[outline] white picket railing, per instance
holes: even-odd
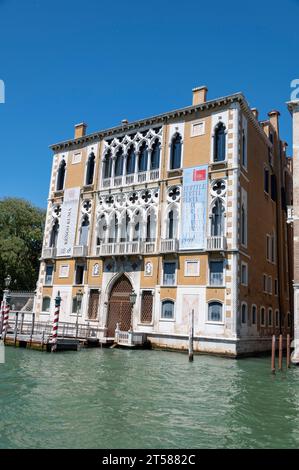
[[[222,236],[211,236],[207,237],[207,250],[210,251],[221,251],[226,249],[226,237]]]

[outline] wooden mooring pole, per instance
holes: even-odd
[[[290,334],[287,334],[287,362],[286,364],[287,368],[290,368]]]
[[[17,339],[18,325],[18,312],[15,313],[15,318],[14,333],[14,346],[16,346]]]
[[[189,362],[192,362],[193,360],[193,341],[194,323],[194,309],[192,309],[190,317],[189,336]]]
[[[279,370],[282,370],[282,354],[283,350],[282,347],[283,343],[282,338],[282,334],[280,334],[279,337],[279,361],[278,366]]]
[[[276,338],[274,334],[272,337],[272,347],[271,364],[271,369],[273,374],[275,374],[276,370],[275,365],[275,354]]]

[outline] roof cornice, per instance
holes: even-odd
[[[241,92],[239,92],[234,94],[207,101],[201,104],[189,106],[154,116],[124,124],[86,135],[76,139],[72,139],[56,143],[49,147],[55,152],[60,151],[65,151],[76,148],[84,144],[91,144],[104,138],[114,136],[121,133],[133,131],[139,128],[149,126],[163,124],[169,120],[193,114],[199,111],[203,111],[238,102],[243,110],[254,125],[260,134],[267,142],[268,145],[270,142],[258,121],[253,114],[244,96]]]

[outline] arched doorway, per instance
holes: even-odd
[[[109,337],[114,337],[115,333],[116,325],[118,322],[121,331],[128,331],[131,325],[132,307],[130,300],[130,295],[132,292],[132,286],[130,282],[126,276],[122,275],[116,280],[114,285],[111,290],[108,305],[107,335]]]

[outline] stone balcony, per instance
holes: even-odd
[[[86,257],[88,253],[88,246],[86,245],[75,245],[73,249],[73,257]]]
[[[141,184],[147,182],[159,180],[160,176],[160,171],[161,170],[157,169],[147,171],[135,173],[130,174],[121,176],[117,176],[113,178],[103,178],[101,188],[105,189],[126,186],[136,184]]]
[[[226,250],[227,246],[226,237],[222,236],[208,236],[207,239],[207,251],[222,251]]]
[[[162,239],[160,242],[160,249],[161,253],[168,253],[177,252],[179,248],[179,244],[177,239]]]
[[[96,247],[96,256],[104,256],[125,255],[134,255],[149,254],[156,253],[156,242],[134,241],[129,241],[125,242],[120,242],[104,243]]]
[[[42,258],[45,259],[52,259],[56,257],[56,247],[44,247],[42,251]]]

